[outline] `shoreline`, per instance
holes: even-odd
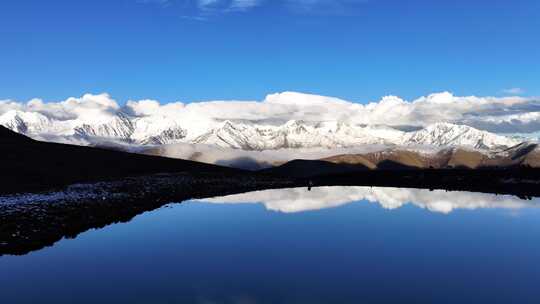
[[[253,176],[206,174],[181,174],[162,174],[147,176],[131,177],[116,181],[80,184],[74,184],[63,189],[32,194],[28,193],[0,197],[0,255],[21,255],[50,246],[65,237],[72,238],[83,232],[93,228],[100,228],[114,223],[125,222],[142,213],[153,210],[172,202],[180,203],[185,200],[227,195],[266,189],[293,187],[294,182],[290,180]],[[28,197],[30,201],[23,201]]]
[[[359,186],[392,187],[455,191],[462,191],[513,195],[525,200],[540,196],[538,170],[520,171],[524,174],[518,175],[509,171],[474,171],[470,170],[456,171],[446,171],[444,175],[438,170],[404,170],[402,171],[375,171],[361,172],[305,178],[281,177],[275,175],[216,173],[192,173],[160,174],[130,177],[119,180],[113,180],[89,183],[81,183],[41,192],[0,195],[0,255],[23,255],[52,245],[63,238],[74,238],[79,234],[90,229],[104,227],[111,224],[125,222],[142,213],[154,210],[170,203],[180,203],[186,200],[207,198],[262,190],[286,188],[330,186]],[[509,180],[513,173],[515,180]]]

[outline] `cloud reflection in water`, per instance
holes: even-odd
[[[438,190],[431,191],[423,189],[391,188],[375,187],[317,187],[309,191],[305,188],[298,188],[267,190],[200,200],[202,202],[223,204],[261,203],[269,210],[287,213],[292,213],[313,210],[317,210],[335,207],[359,201],[366,201],[379,204],[386,209],[396,209],[409,204],[434,212],[447,214],[457,209],[471,210],[488,208],[517,209],[538,207],[540,200],[536,199],[528,201],[514,196],[479,193]]]

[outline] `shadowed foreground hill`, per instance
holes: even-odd
[[[80,182],[114,179],[129,176],[163,173],[190,172],[227,173],[242,173],[244,171],[191,161],[144,155],[95,148],[36,141],[0,126],[0,183],[0,193],[8,193],[21,191],[40,190]]]
[[[74,237],[84,231],[122,221],[128,221],[140,213],[158,208],[170,202],[180,202],[188,199],[219,196],[263,189],[289,187],[294,185],[290,180],[274,178],[244,171],[190,161],[93,148],[35,141],[29,138],[0,127],[0,241],[0,254],[23,254],[48,246],[65,237]]]

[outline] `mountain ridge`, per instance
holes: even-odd
[[[355,125],[338,121],[325,121],[307,122],[300,120],[292,120],[279,124],[270,124],[247,122],[237,122],[229,120],[207,122],[202,126],[183,125],[181,121],[160,117],[138,117],[122,113],[112,115],[108,120],[92,122],[84,121],[63,121],[50,119],[39,113],[33,112],[9,111],[0,116],[0,124],[12,130],[36,139],[91,145],[99,142],[110,141],[144,146],[181,143],[215,145],[220,147],[255,151],[303,148],[323,148],[328,149],[358,147],[364,145],[385,145],[408,146],[420,145],[441,147],[462,146],[488,150],[508,148],[520,143],[519,139],[504,136],[476,129],[470,126],[447,123],[436,123],[414,131],[402,131],[392,127],[380,125]]]
[[[367,153],[351,154],[344,154],[327,157],[320,160],[337,164],[356,165],[366,166],[372,169],[386,169],[380,165],[390,162],[395,166],[398,165],[411,168],[420,169],[438,169],[461,168],[471,169],[492,168],[503,168],[524,166],[527,167],[540,167],[540,148],[538,144],[525,142],[501,151],[485,151],[462,148],[458,147],[446,148],[429,153],[425,153],[397,148]]]

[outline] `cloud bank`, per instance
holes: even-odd
[[[158,118],[163,121],[172,121],[179,125],[202,126],[226,120],[275,124],[280,124],[290,120],[302,120],[306,122],[339,121],[355,125],[386,125],[398,127],[423,127],[433,123],[444,122],[462,124],[497,133],[530,133],[540,131],[540,100],[535,98],[515,97],[481,97],[471,96],[459,97],[447,92],[432,94],[408,101],[395,96],[387,96],[376,102],[362,104],[331,97],[291,92],[285,92],[267,95],[262,101],[206,101],[186,104],[181,102],[164,103],[154,100],[129,101],[122,106],[108,94],[86,94],[79,98],[72,97],[60,102],[47,102],[41,99],[33,99],[27,102],[22,102],[11,100],[0,100],[0,124],[14,113],[33,114],[32,119],[54,120],[67,125],[105,123],[120,113],[142,118]]]

